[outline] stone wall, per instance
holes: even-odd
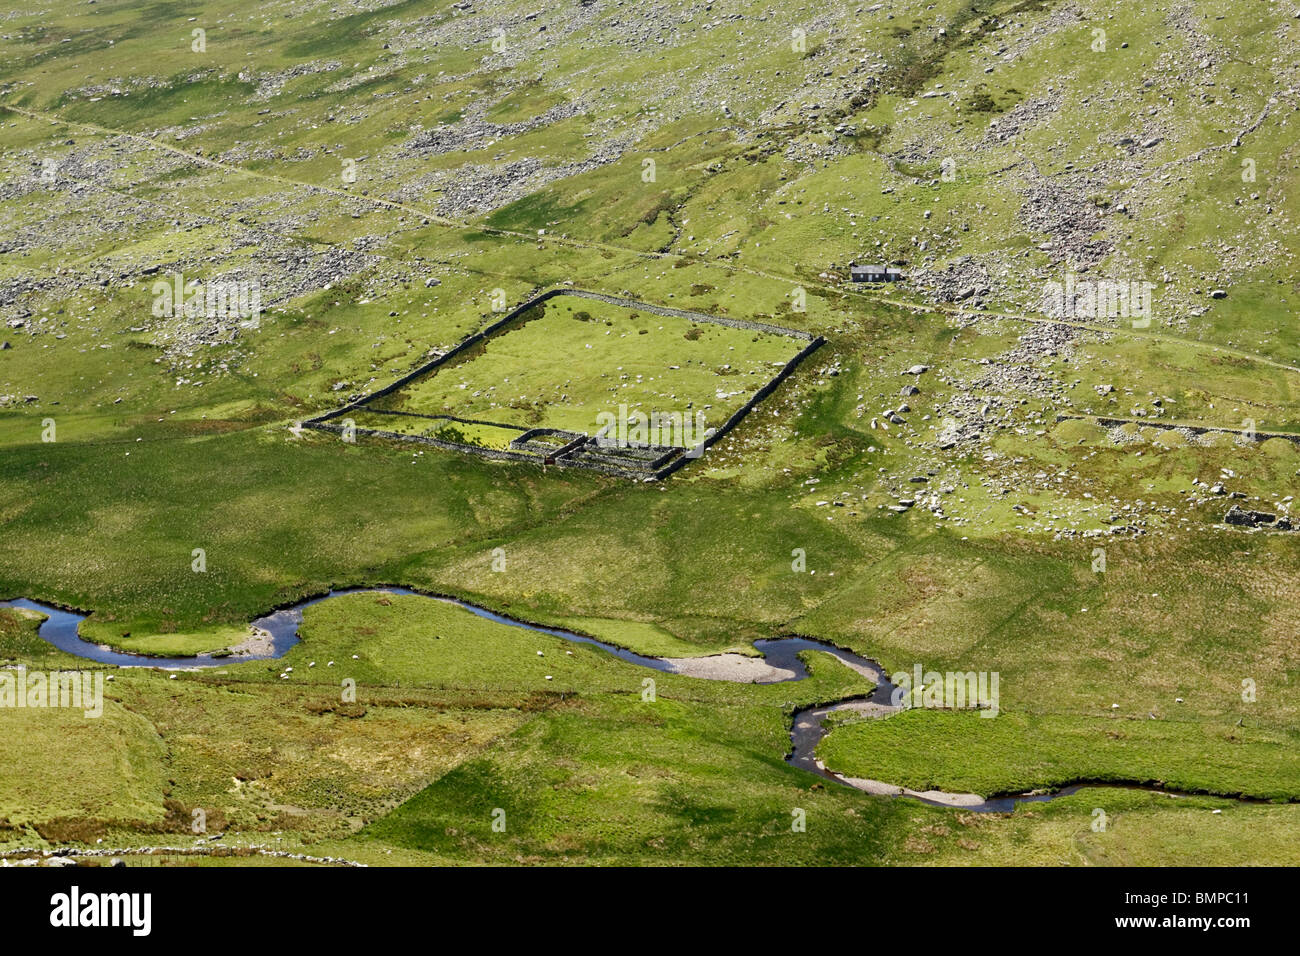
[[[760,402],[775,390],[799,364],[827,340],[808,332],[745,320],[715,316],[650,304],[627,298],[577,289],[559,288],[545,291],[514,308],[499,320],[472,334],[443,355],[422,365],[391,383],[338,409],[303,421],[303,427],[342,433],[343,427],[332,422],[402,388],[414,380],[450,362],[512,324],[534,307],[558,296],[574,296],[659,315],[785,336],[808,341],[807,345],[702,443],[705,450],[724,437]],[[575,442],[556,453],[555,467],[579,468],[636,480],[656,480],[668,477],[693,459],[682,454],[651,471],[624,469],[603,462],[575,460],[570,456],[583,445]],[[463,445],[422,436],[408,435],[365,428],[355,428],[357,434],[430,445],[450,450],[466,451],[495,460],[543,463],[543,455]],[[407,412],[393,412],[420,418],[441,418],[502,427],[501,423],[458,419],[453,416],[425,416]]]

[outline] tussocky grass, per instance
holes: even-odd
[[[1288,801],[1300,798],[1300,767],[1295,758],[1295,735],[1287,729],[1271,729],[1225,721],[1150,720],[1005,713],[989,719],[970,713],[912,710],[881,720],[864,720],[838,726],[818,747],[818,756],[832,769],[850,776],[881,780],[918,790],[935,789],[988,796],[1059,787],[1078,781],[1158,784],[1165,789]]]

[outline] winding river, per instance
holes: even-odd
[[[816,756],[816,747],[827,734],[826,719],[835,712],[851,712],[870,718],[886,718],[902,709],[890,701],[895,688],[879,663],[828,643],[801,637],[763,639],[753,642],[762,659],[730,654],[691,658],[664,658],[648,656],[572,631],[527,623],[454,598],[425,594],[402,587],[361,587],[334,590],[278,610],[252,621],[252,627],[267,636],[255,650],[223,655],[206,654],[180,658],[154,657],[117,650],[82,639],[78,631],[85,614],[25,599],[0,602],[0,606],[21,608],[46,614],[37,635],[62,651],[94,662],[122,667],[152,667],[172,670],[208,668],[250,661],[282,658],[298,641],[304,609],[344,593],[380,593],[418,597],[450,604],[493,622],[599,648],[625,662],[662,672],[715,680],[765,684],[803,680],[810,675],[798,655],[805,651],[825,652],[876,685],[870,695],[795,710],[792,720],[789,764],[836,783],[872,794],[906,797],[932,805],[982,812],[1010,812],[1020,803],[1048,801],[1094,787],[1137,787],[1119,782],[1082,782],[1056,789],[990,797],[933,790],[917,791],[878,781],[847,776],[828,769]],[[1182,792],[1143,786],[1137,788],[1173,796],[1188,796]],[[1266,802],[1237,796],[1242,802]]]

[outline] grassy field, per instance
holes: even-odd
[[[1155,783],[1172,790],[1221,793],[1287,801],[1300,797],[1292,734],[1287,730],[1274,731],[1225,723],[1068,717],[1003,714],[991,719],[964,713],[943,714],[914,710],[883,721],[864,721],[836,728],[817,751],[827,765],[852,776],[884,780],[920,790],[932,789],[995,795],[1031,789],[1057,787],[1078,781]]]
[[[1265,4],[1244,19],[1206,10],[1027,0],[776,9],[734,0],[691,11],[652,2],[630,16],[601,3],[542,10],[510,0],[477,11],[403,1],[352,8],[215,0],[190,8],[102,0],[7,14],[0,36],[0,508],[0,598],[23,596],[87,610],[82,636],[143,653],[196,653],[242,641],[254,617],[336,586],[403,584],[666,657],[754,651],[754,640],[798,633],[852,648],[894,669],[998,670],[1003,714],[916,713],[835,728],[822,747],[830,766],[896,783],[998,793],[1091,778],[1289,800],[1295,793],[1300,559],[1294,534],[1223,526],[1230,504],[1287,515],[1294,504],[1300,446],[1154,427],[1178,423],[1295,432],[1300,406],[1295,143],[1298,20]],[[1300,807],[1100,788],[1000,816],[948,811],[837,788],[784,764],[792,709],[867,691],[853,673],[814,653],[805,683],[749,687],[660,674],[426,600],[355,595],[310,608],[300,642],[283,661],[233,663],[206,673],[115,672],[98,722],[56,711],[0,710],[6,772],[0,785],[0,845],[149,845],[191,840],[194,809],[230,844],[261,842],[377,863],[1127,864],[1295,863]],[[545,289],[573,288],[820,334],[828,341],[706,456],[664,483],[644,484],[293,427],[407,375]],[[560,296],[463,357],[380,401],[378,408],[593,433],[603,412],[700,412],[716,428],[800,348],[802,341]],[[1154,283],[1150,325],[1111,316],[1048,324],[1043,290],[1068,276]],[[155,281],[256,281],[265,305],[255,324],[155,313]],[[517,430],[357,409],[356,426],[505,447]],[[0,609],[0,664],[46,670],[80,666],[39,639],[33,616]],[[907,281],[874,289],[842,282],[849,262],[900,262]],[[1136,420],[1115,430],[1060,414]]]
[[[702,415],[706,428],[720,426],[806,344],[791,337],[657,315],[585,299],[560,296],[533,307],[517,321],[451,364],[442,366],[399,391],[377,400],[374,407],[427,415],[446,415],[525,427],[548,427],[592,435],[610,417],[675,413],[678,420]]]

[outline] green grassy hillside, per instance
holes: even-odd
[[[660,674],[658,703],[641,701],[643,668],[427,602],[356,595],[313,607],[289,657],[187,675],[118,670],[99,724],[56,711],[0,711],[8,774],[0,791],[0,847],[188,841],[195,808],[233,845],[266,841],[376,863],[1295,863],[1300,810],[1292,748],[1300,706],[1300,531],[1224,523],[1230,506],[1290,518],[1300,462],[1300,325],[1296,325],[1300,23],[1289,4],[1251,3],[1247,16],[1207,5],[995,0],[863,4],[404,2],[55,3],[0,16],[0,599],[21,596],[87,610],[82,636],[132,651],[179,653],[226,648],[262,613],[334,587],[384,583],[444,594],[658,655],[754,654],[753,641],[795,633],[831,641],[898,669],[999,673],[1000,718],[925,712],[836,726],[819,751],[832,770],[907,786],[1006,793],[1085,780],[1164,783],[1208,795],[1173,798],[1111,786],[984,816],[848,790],[785,764],[793,710],[869,691],[856,675],[813,653],[811,681],[760,687]],[[575,288],[825,336],[824,344],[720,442],[664,483],[495,461],[412,442],[341,436],[296,425],[390,384],[548,288]],[[380,400],[380,408],[590,432],[620,405],[725,421],[803,341],[562,297],[480,349]],[[0,608],[0,662],[42,670],[78,666],[37,638],[31,616]],[[1053,299],[1054,283],[1092,291],[1101,281],[1150,291],[1150,310]],[[187,288],[256,290],[258,314],[183,308]],[[848,282],[849,263],[896,263],[906,281],[880,286]],[[471,440],[500,448],[513,434],[468,425]],[[340,698],[343,665],[359,684],[355,702]],[[1090,828],[1097,806],[1115,821],[1105,833]]]

